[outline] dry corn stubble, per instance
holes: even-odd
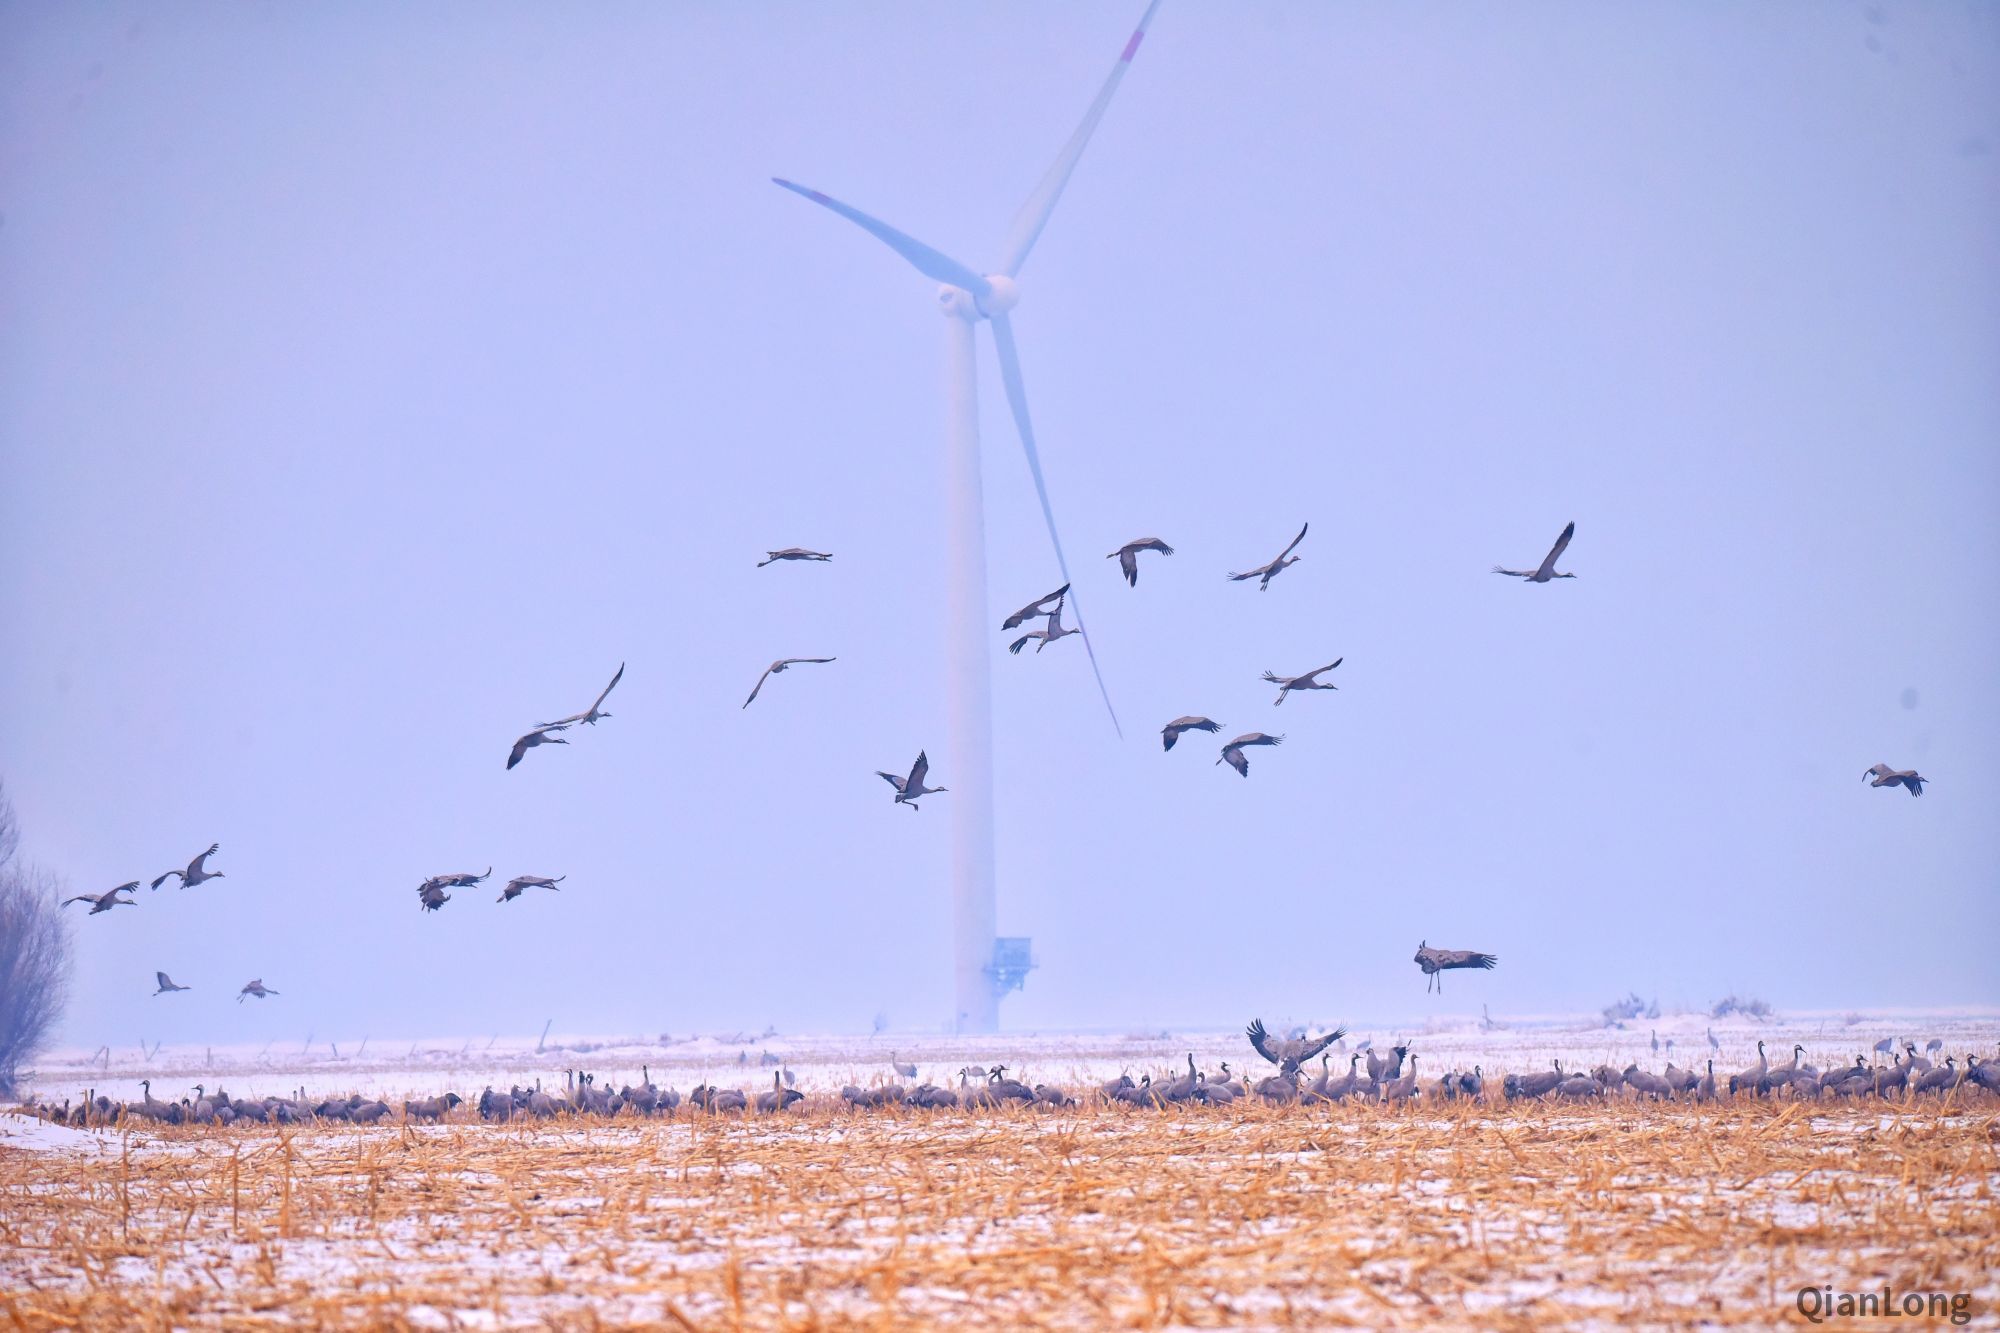
[[[1959,1105],[1799,1104],[1205,1108],[855,1114],[821,1103],[777,1117],[394,1127],[161,1128],[114,1138],[99,1154],[0,1152],[0,1315],[22,1328],[291,1323],[442,1326],[454,1319],[511,1325],[824,1328],[1474,1325],[1501,1328],[1606,1320],[1766,1325],[1787,1317],[1799,1286],[1969,1292],[1988,1316],[2000,1301],[2000,1174],[1992,1098]]]

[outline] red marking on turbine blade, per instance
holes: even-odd
[[[1120,58],[1122,63],[1129,63],[1133,58],[1145,34],[1143,28],[1134,31]]]

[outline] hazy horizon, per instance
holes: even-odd
[[[911,814],[874,775],[926,750],[946,787],[943,334],[931,284],[854,227],[769,183],[775,174],[824,190],[980,267],[1085,109],[1144,4],[430,9],[17,7],[0,12],[0,421],[7,443],[0,497],[0,766],[30,858],[86,893],[181,866],[213,841],[224,878],[74,923],[78,982],[59,1043],[294,1040],[302,1033],[760,1032],[935,1028],[951,1012],[946,793]],[[1735,991],[1792,1011],[1998,1003],[2000,717],[1989,685],[2000,650],[2000,10],[1963,6],[1216,9],[1168,0],[1022,275],[1014,324],[1057,517],[1126,740],[1113,737],[1078,642],[1009,657],[998,618],[1059,581],[982,330],[979,340],[993,663],[1000,934],[1032,936],[1042,967],[1000,1009],[1008,1030],[1118,1030],[1361,1014],[1590,1012],[1628,992],[1693,1009]],[[516,735],[588,704],[623,660],[609,719],[503,769]],[[1500,955],[1426,996],[1418,942]],[[1342,656],[1338,689],[1272,704],[1261,671],[1302,672]],[[1532,567],[1572,519],[1571,581],[1525,587],[1490,566]],[[1220,739],[1251,729],[1286,733],[1242,778],[1214,763]],[[1222,576],[1270,559],[1309,520],[1301,561],[1261,593]],[[420,914],[419,879],[493,865],[494,879]],[[1104,553],[1147,535],[1172,543],[1127,589]],[[1924,771],[1922,800],[1860,780],[1874,762]],[[1187,712],[1228,724],[1161,753],[1157,728]],[[512,874],[566,875],[560,891],[493,903]],[[834,552],[831,564],[754,566],[792,544]],[[775,678],[740,704],[778,656],[838,656]],[[196,992],[150,999],[156,968]],[[237,1005],[253,976],[283,995]]]

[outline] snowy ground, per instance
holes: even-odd
[[[689,1088],[702,1081],[754,1090],[768,1086],[774,1059],[793,1072],[802,1090],[832,1093],[848,1082],[865,1085],[891,1078],[890,1057],[917,1064],[923,1078],[953,1083],[961,1066],[1005,1063],[1023,1081],[1076,1085],[1184,1067],[1187,1052],[1211,1072],[1223,1061],[1255,1078],[1270,1072],[1238,1030],[1146,1034],[1003,1034],[992,1038],[932,1034],[820,1035],[584,1036],[553,1034],[538,1047],[535,1038],[314,1040],[255,1047],[169,1045],[148,1054],[133,1047],[53,1052],[25,1080],[33,1098],[59,1102],[90,1087],[115,1100],[138,1099],[145,1079],[160,1100],[177,1099],[198,1083],[243,1097],[290,1093],[303,1086],[315,1098],[351,1091],[393,1097],[453,1091],[472,1098],[483,1086],[562,1085],[565,1069],[588,1069],[602,1087],[639,1082],[643,1065],[660,1087]],[[1794,1042],[1806,1046],[1804,1061],[1824,1068],[1868,1054],[1880,1039],[1943,1040],[1945,1053],[2000,1058],[2000,1010],[1794,1013],[1766,1022],[1684,1015],[1632,1020],[1620,1031],[1592,1016],[1535,1016],[1482,1020],[1463,1016],[1353,1030],[1340,1052],[1371,1038],[1377,1049],[1406,1042],[1425,1076],[1478,1066],[1489,1074],[1546,1068],[1552,1058],[1570,1067],[1637,1064],[1656,1073],[1669,1061],[1699,1070],[1711,1054],[1707,1033],[1714,1032],[1718,1075],[1754,1065],[1761,1038],[1774,1065],[1789,1061]]]
[[[1460,1104],[846,1113],[827,1092],[887,1075],[891,1051],[944,1082],[964,1063],[1004,1061],[1031,1080],[1085,1083],[1183,1062],[1254,1064],[1241,1033],[589,1041],[400,1043],[392,1049],[167,1049],[45,1061],[35,1086],[56,1100],[91,1086],[122,1100],[150,1077],[156,1097],[223,1082],[232,1093],[459,1090],[553,1078],[580,1064],[613,1085],[649,1066],[660,1084],[767,1082],[766,1050],[821,1096],[787,1116],[480,1124],[75,1130],[0,1114],[0,1309],[25,1328],[242,1325],[468,1327],[597,1326],[894,1328],[1768,1326],[1791,1321],[1798,1287],[1964,1293],[1987,1326],[2000,1306],[2000,1101],[1986,1094],[1898,1103]],[[1580,1019],[1374,1031],[1378,1046],[1405,1037],[1427,1071],[1665,1062],[1669,1038],[1681,1063],[1706,1058],[1708,1021],[1682,1016],[1617,1032]],[[1943,1040],[1951,1053],[1995,1050],[2000,1014],[1792,1015],[1770,1024],[1714,1024],[1721,1070],[1750,1064],[1758,1037],[1781,1058],[1802,1042],[1815,1063],[1847,1062],[1885,1036]]]

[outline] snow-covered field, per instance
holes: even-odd
[[[1239,1033],[594,1041],[401,1043],[393,1049],[166,1049],[44,1061],[36,1087],[55,1100],[92,1086],[116,1097],[226,1083],[232,1094],[462,1091],[591,1069],[614,1086],[649,1066],[657,1083],[768,1084],[767,1050],[818,1095],[785,1116],[482,1123],[73,1129],[0,1114],[0,1310],[21,1327],[234,1326],[885,1328],[1769,1326],[1796,1321],[1799,1289],[1963,1295],[1977,1324],[1992,1326],[2000,1302],[2000,1099],[1981,1092],[1911,1101],[1370,1105],[847,1112],[829,1090],[887,1075],[890,1052],[945,1082],[961,1064],[1006,1062],[1027,1079],[1081,1084],[1195,1060],[1263,1072]],[[1428,1071],[1664,1062],[1706,1059],[1708,1021],[1683,1016],[1622,1031],[1562,1019],[1373,1031],[1377,1046],[1405,1037]],[[1721,1070],[1750,1064],[1758,1037],[1783,1058],[1797,1041],[1816,1063],[1848,1062],[1886,1035],[1989,1053],[2000,1039],[2000,1015],[1793,1015],[1771,1024],[1714,1024]]]
[[[1211,1072],[1223,1061],[1255,1078],[1269,1072],[1238,1029],[1148,1034],[1006,1034],[986,1038],[914,1033],[856,1036],[774,1034],[549,1036],[538,1051],[536,1038],[347,1039],[277,1042],[264,1047],[168,1045],[147,1053],[133,1046],[55,1052],[39,1062],[26,1080],[33,1096],[58,1103],[91,1087],[115,1100],[138,1099],[145,1079],[159,1100],[177,1099],[198,1083],[242,1097],[305,1091],[313,1098],[352,1092],[393,1097],[454,1091],[471,1098],[484,1086],[561,1085],[565,1069],[589,1069],[603,1086],[639,1082],[642,1065],[659,1086],[687,1089],[702,1081],[755,1090],[769,1085],[774,1060],[793,1072],[801,1090],[828,1092],[889,1077],[891,1057],[918,1065],[921,1076],[945,1084],[964,1066],[1003,1063],[1022,1081],[1093,1085],[1120,1074],[1183,1068],[1189,1051]],[[1718,1075],[1754,1065],[1761,1038],[1774,1065],[1788,1061],[1795,1043],[1806,1046],[1804,1061],[1824,1068],[1866,1055],[1885,1037],[1925,1044],[1939,1038],[1948,1054],[2000,1058],[2000,1011],[1912,1011],[1790,1013],[1768,1022],[1677,1015],[1630,1020],[1621,1031],[1592,1016],[1533,1016],[1483,1020],[1461,1016],[1373,1026],[1357,1025],[1338,1053],[1371,1039],[1378,1050],[1403,1041],[1417,1057],[1421,1076],[1480,1067],[1489,1074],[1546,1068],[1553,1058],[1572,1068],[1633,1063],[1657,1073],[1668,1061],[1699,1070],[1713,1054]],[[1267,1016],[1274,1032],[1288,1025]]]

